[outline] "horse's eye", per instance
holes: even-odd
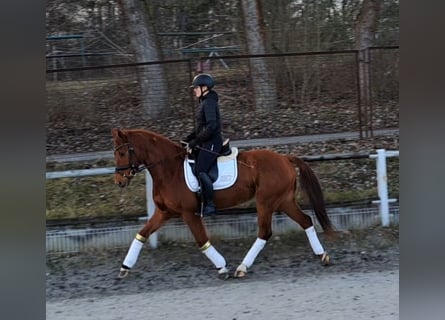
[[[121,157],[125,156],[125,152],[119,152],[119,154]]]

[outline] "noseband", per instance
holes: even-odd
[[[119,166],[115,167],[115,172],[122,175],[124,177],[128,179],[129,179],[133,178],[136,174],[146,169],[144,165],[134,163],[132,160],[136,158],[135,154],[134,149],[129,143],[125,143],[115,148],[114,152],[116,153],[119,149],[123,147],[127,147],[128,149],[128,158],[129,162],[128,165],[124,166]],[[128,177],[125,173],[121,174],[120,171],[130,170],[129,175]]]

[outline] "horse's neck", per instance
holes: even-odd
[[[166,187],[172,183],[182,171],[182,165],[183,161],[178,157],[178,151],[172,150],[172,153],[165,155],[156,162],[150,163],[148,165],[148,169],[152,177],[153,181],[153,185],[157,190],[162,192],[163,188]]]
[[[167,181],[175,175],[182,162],[179,156],[184,151],[167,139],[161,139],[158,137],[149,136],[146,142],[139,144],[140,153],[142,158],[138,160],[145,162],[144,164],[150,172],[151,175],[154,180]]]

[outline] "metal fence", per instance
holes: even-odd
[[[102,151],[109,140],[111,127],[131,128],[137,127],[148,128],[172,138],[180,138],[180,134],[190,131],[194,124],[195,103],[189,85],[193,76],[200,71],[211,72],[216,79],[223,122],[223,134],[234,140],[282,136],[283,130],[277,130],[279,125],[289,136],[352,131],[359,131],[364,137],[376,129],[398,127],[398,47],[370,48],[371,106],[361,107],[358,73],[359,56],[356,50],[324,52],[294,53],[259,55],[215,56],[196,59],[187,59],[65,69],[48,69],[46,86],[48,99],[47,154],[67,153],[65,147],[70,146],[69,153],[78,152]],[[255,106],[260,102],[251,77],[252,67],[263,60],[270,71],[268,79],[255,79],[258,83],[265,82],[261,94],[261,103],[271,108],[266,111]]]
[[[91,228],[82,229],[76,228],[70,228],[47,230],[46,239],[46,250],[48,254],[55,254],[79,252],[92,249],[119,248],[128,247],[141,227],[141,222],[130,225],[113,227]],[[235,217],[231,216],[218,216],[215,220],[206,220],[206,226],[210,237],[218,237],[229,240],[256,236],[257,228],[256,215],[243,214]],[[356,208],[345,208],[331,208],[327,210],[333,224],[337,230],[343,230],[360,229],[380,224],[380,216],[378,207]],[[157,240],[161,242],[170,241],[190,242],[194,241],[192,234],[186,225],[180,220],[172,220],[157,232]],[[293,220],[282,214],[273,215],[272,225],[273,235],[280,235],[292,232],[301,232],[302,230]],[[399,205],[392,205],[390,209],[390,225],[399,225]],[[315,227],[321,230],[312,212],[304,211],[313,218]]]

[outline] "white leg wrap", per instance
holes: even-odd
[[[226,266],[226,261],[224,257],[212,246],[214,245],[210,245],[209,247],[202,251],[207,257],[215,266],[218,269],[222,268]]]
[[[250,268],[256,258],[260,252],[264,247],[267,241],[259,238],[258,237],[246,255],[242,262],[247,268]]]
[[[123,264],[128,267],[131,268],[134,266],[137,260],[139,254],[144,244],[144,243],[136,239],[134,239],[124,260]]]
[[[304,230],[305,231],[307,236],[310,244],[312,248],[314,253],[317,255],[323,254],[325,252],[319,240],[316,232],[314,226],[312,226]]]

